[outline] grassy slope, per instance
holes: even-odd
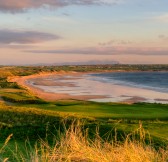
[[[36,104],[31,104],[15,103],[11,106],[1,106],[0,109],[1,113],[8,113],[7,118],[13,118],[11,121],[9,119],[5,119],[5,115],[0,119],[4,122],[8,121],[10,124],[19,125],[16,123],[28,124],[32,124],[47,123],[47,121],[54,122],[52,117],[63,117],[71,116],[79,118],[86,118],[91,119],[100,123],[105,123],[103,124],[111,125],[112,128],[116,127],[122,129],[126,131],[132,131],[139,126],[139,120],[143,121],[144,128],[150,132],[150,134],[161,138],[167,139],[168,133],[168,106],[159,104],[135,104],[131,105],[111,103],[99,103],[79,101],[59,101],[54,103]],[[11,115],[16,116],[16,121]],[[34,116],[35,117],[31,117],[31,115]],[[46,119],[46,121],[42,120]],[[43,118],[39,117],[42,116]],[[31,119],[34,118],[34,120]]]
[[[48,123],[50,123],[52,127],[48,127],[54,134],[53,125],[59,127],[62,120],[68,117],[71,119],[78,118],[87,118],[88,122],[87,124],[91,129],[98,124],[100,125],[100,133],[103,135],[110,131],[114,132],[115,129],[121,130],[126,133],[131,132],[135,130],[139,127],[139,121],[142,121],[144,129],[149,132],[152,136],[164,140],[168,141],[168,105],[154,104],[136,104],[130,105],[115,103],[99,103],[82,101],[78,101],[72,100],[68,101],[46,102],[34,96],[26,90],[23,89],[16,84],[7,82],[7,76],[18,75],[22,75],[22,74],[28,75],[33,73],[38,72],[39,69],[30,69],[30,70],[19,68],[7,68],[6,74],[3,68],[0,78],[0,86],[2,87],[0,90],[0,98],[4,99],[6,102],[0,101],[0,137],[3,141],[8,135],[12,133],[14,134],[13,139],[15,139],[21,143],[25,140],[27,136],[31,137],[31,141],[36,141],[39,137],[46,138],[46,128]],[[11,146],[13,147],[12,141]]]
[[[94,139],[89,139],[87,131],[83,132],[82,128],[81,123],[73,123],[70,128],[66,130],[64,134],[57,136],[54,141],[52,145],[48,143],[48,141],[41,139],[37,142],[33,148],[31,146],[28,141],[25,147],[23,143],[19,143],[19,147],[12,143],[8,144],[8,148],[1,149],[0,152],[3,152],[2,159],[6,159],[6,157],[12,161],[16,162],[17,161],[21,161],[26,162],[24,161],[39,162],[68,161],[72,161],[76,162],[81,161],[92,162],[127,162],[125,161],[134,162],[144,162],[142,161],[149,162],[167,162],[168,156],[168,151],[160,149],[161,150],[155,150],[151,144],[147,145],[144,143],[145,136],[143,128],[140,128],[136,133],[140,135],[138,140],[135,139],[131,140],[128,136],[122,143],[115,138],[112,143],[103,139],[97,134]]]
[[[139,120],[143,121],[144,125],[144,127],[150,131],[150,133],[156,135],[160,137],[167,138],[168,134],[168,105],[154,104],[135,104],[131,105],[111,103],[96,103],[92,102],[72,101],[59,101],[61,102],[52,103],[44,105],[32,105],[32,107],[59,112],[64,113],[71,115],[85,117],[85,118],[89,117],[103,122],[110,123],[114,123],[116,122],[118,127],[121,127],[127,130],[128,129],[138,127]]]

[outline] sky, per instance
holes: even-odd
[[[67,63],[88,62],[118,62],[124,64],[168,64],[168,0],[83,0],[0,0],[0,65],[22,65]]]

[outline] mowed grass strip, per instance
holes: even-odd
[[[42,109],[55,111],[59,112],[63,112],[75,114],[85,117],[91,117],[103,119],[110,119],[108,118],[115,119],[121,119],[150,120],[168,120],[168,105],[156,104],[151,104],[143,103],[128,105],[130,104],[110,103],[101,103],[82,101],[59,101],[55,103],[42,104],[38,105],[36,104],[30,106]],[[31,105],[26,105],[27,108]]]
[[[83,118],[92,119],[98,122],[99,123],[103,123],[111,127],[111,129],[120,129],[126,132],[128,132],[132,131],[138,127],[139,125],[139,121],[142,121],[145,129],[148,130],[151,135],[154,136],[164,139],[168,140],[168,105],[156,104],[152,104],[142,103],[130,105],[126,104],[114,103],[99,103],[83,101],[70,100],[66,101],[62,100],[62,101],[53,102],[45,104],[32,104],[28,105],[27,103],[24,107],[29,109],[30,107],[34,107],[36,110],[41,109],[41,111],[55,113],[65,114],[79,118]],[[20,104],[21,105],[17,104],[17,107],[20,107],[24,105]]]

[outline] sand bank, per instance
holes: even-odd
[[[67,75],[76,76],[80,76],[84,73],[74,72],[69,72],[59,71],[61,72],[45,73],[41,73],[28,76],[19,76],[9,77],[8,80],[10,82],[15,82],[19,85],[25,88],[31,92],[34,95],[38,97],[47,101],[53,101],[65,99],[65,100],[68,99],[87,100],[92,99],[97,99],[106,97],[107,96],[99,95],[76,95],[76,96],[65,93],[59,93],[47,92],[42,89],[35,86],[34,85],[54,86],[68,86],[72,87],[75,85],[71,84],[58,82],[55,82],[40,80],[47,77],[50,77],[57,76],[62,77]],[[33,80],[34,84],[35,85],[30,84],[30,80],[32,82]],[[64,80],[69,80],[67,79],[66,79]]]
[[[46,73],[42,73],[29,76],[9,78],[9,81],[16,82],[20,85],[26,88],[30,91],[35,95],[45,100],[52,101],[63,99],[67,99],[88,100],[102,102],[120,102],[124,103],[147,102],[168,103],[168,94],[147,89],[138,88],[121,85],[118,85],[110,83],[104,83],[93,79],[93,76],[87,75],[89,73],[68,72],[60,71],[62,72]]]

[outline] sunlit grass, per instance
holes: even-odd
[[[67,71],[76,69],[76,71],[94,71],[96,67],[88,67],[84,70],[83,67],[76,67],[72,68],[68,67],[7,67],[9,68],[2,67],[0,70],[0,137],[0,161],[44,162],[57,161],[78,161],[83,162],[90,161],[99,162],[104,162],[108,161],[113,162],[164,162],[168,161],[168,152],[165,146],[168,139],[168,105],[154,104],[135,104],[131,105],[112,103],[98,103],[74,100],[51,102],[45,102],[35,96],[25,89],[17,85],[17,83],[10,83],[7,78],[13,76],[19,75],[19,76],[35,74],[42,71],[51,72],[59,70],[65,70]],[[45,136],[45,127],[48,122],[56,125],[54,126],[59,126],[60,121],[69,118],[71,122],[74,118],[87,119],[87,121],[96,126],[100,124],[100,132],[93,129],[93,133],[95,133],[95,138],[88,137],[88,132],[83,130],[76,122],[62,134],[61,132],[59,136],[55,134],[55,143],[51,144]],[[141,138],[132,138],[132,134],[129,134],[131,132],[138,127],[139,120],[142,120],[143,126],[145,130],[150,132],[151,136],[157,138],[157,150],[154,149],[156,143],[148,142],[147,146],[144,140],[144,134],[142,129],[138,129],[139,134]],[[105,134],[110,129],[118,129],[125,132],[126,136],[128,134],[126,139],[120,141],[117,134],[113,141],[106,140],[99,134]],[[24,145],[24,142],[28,136],[30,142],[26,141]],[[163,139],[164,147],[160,148]],[[38,138],[38,142],[34,145],[34,143]],[[52,126],[49,131],[53,130]],[[94,127],[90,127],[91,130]]]
[[[124,142],[118,141],[114,138],[111,142],[103,139],[99,136],[99,131],[95,132],[95,139],[90,139],[88,135],[88,130],[83,131],[81,123],[75,121],[62,135],[61,132],[59,137],[55,137],[54,144],[49,144],[47,140],[39,139],[33,147],[28,144],[25,148],[25,150],[18,149],[18,145],[15,150],[11,150],[10,160],[22,162],[30,161],[33,162],[54,162],[56,161],[61,162],[65,161],[69,162],[73,161],[74,162],[130,162],[167,162],[168,158],[168,150],[160,149],[156,150],[152,147],[152,143],[146,144],[145,141],[145,132],[141,125],[136,131],[128,135]],[[4,144],[0,150],[0,153],[4,152],[11,135],[6,139]],[[7,155],[2,159],[7,161],[9,157]],[[137,135],[138,134],[140,138],[131,138]]]

